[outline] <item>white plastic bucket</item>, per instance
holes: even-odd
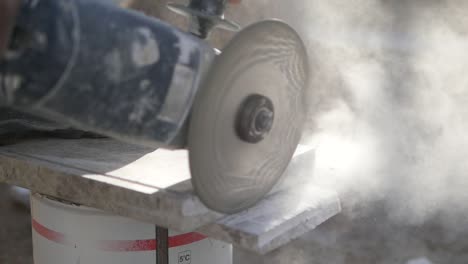
[[[140,222],[130,219],[109,214],[102,211],[82,206],[62,203],[36,194],[31,196],[31,203],[33,234],[34,264],[156,264],[156,229],[154,225]],[[210,239],[198,233],[180,233],[169,231],[169,264],[232,264],[232,246],[226,243]]]

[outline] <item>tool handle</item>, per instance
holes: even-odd
[[[58,122],[70,124],[76,128],[92,131],[131,142],[157,146],[169,144],[175,138],[186,119],[199,84],[214,55],[214,51],[204,42],[165,23],[133,11],[123,9],[113,5],[91,0],[37,0],[24,2],[18,17],[11,47],[6,53],[4,60],[0,62],[0,104],[15,107]]]

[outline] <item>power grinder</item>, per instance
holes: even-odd
[[[190,32],[184,32],[160,20],[110,4],[92,0],[23,0],[17,16],[9,47],[0,63],[0,106],[16,109],[54,122],[97,133],[127,142],[160,148],[177,149],[188,148],[193,187],[201,200],[207,207],[222,213],[234,213],[253,206],[270,191],[286,169],[299,142],[306,113],[305,92],[308,81],[308,59],[306,49],[299,35],[286,23],[276,20],[258,22],[240,30],[222,51],[217,51],[205,40],[213,28],[218,27],[230,30],[239,30],[240,26],[224,18],[227,0],[191,0],[188,5],[170,4],[168,8],[191,19]]]

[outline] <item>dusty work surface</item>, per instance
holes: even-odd
[[[336,193],[320,189],[308,183],[308,179],[299,176],[297,167],[306,168],[313,160],[313,151],[306,149],[299,149],[287,173],[286,180],[275,191],[254,208],[236,215],[223,216],[206,208],[194,194],[191,184],[186,151],[177,151],[157,150],[125,144],[111,140],[94,139],[86,140],[50,140],[44,139],[25,142],[0,148],[0,181],[24,187],[51,196],[93,207],[176,230],[185,231],[198,230],[208,235],[260,253],[264,253],[280,246],[314,228],[339,212],[340,206]],[[296,184],[301,187],[290,188]]]

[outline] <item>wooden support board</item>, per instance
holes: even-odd
[[[265,253],[280,246],[314,228],[340,211],[340,204],[336,193],[315,187],[311,181],[314,156],[313,150],[306,147],[300,147],[288,169],[284,179],[267,198],[255,207],[236,215],[226,216],[209,210],[202,204],[194,193],[191,185],[187,151],[158,150],[131,145],[107,139],[60,140],[53,139],[38,139],[7,146],[0,147],[0,181],[24,187],[37,192],[72,202],[82,204],[179,231],[192,231],[197,230],[211,237],[226,241],[238,246],[261,253]]]

